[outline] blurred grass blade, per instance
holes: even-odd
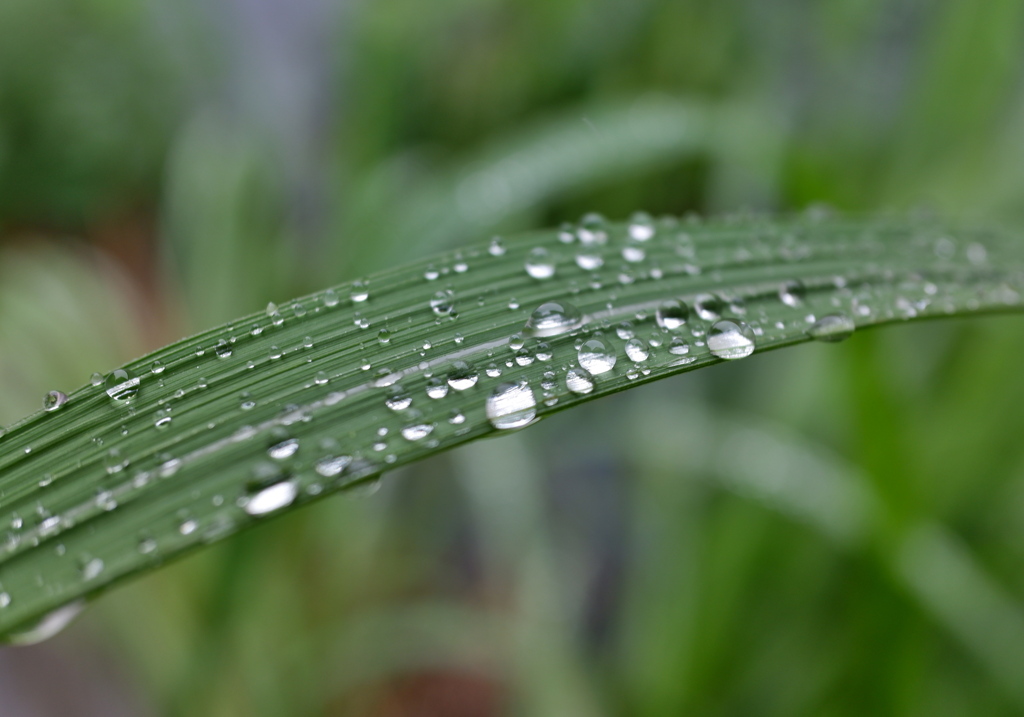
[[[592,214],[573,226],[466,249],[302,298],[173,344],[68,395],[53,393],[45,410],[12,427],[0,442],[0,631],[24,640],[45,637],[57,618],[32,631],[40,619],[132,575],[298,505],[373,481],[383,471],[498,431],[522,427],[554,412],[625,388],[710,364],[813,339],[838,340],[860,327],[926,317],[1020,309],[1024,262],[1017,238],[1005,231],[944,226],[919,218],[843,219],[815,213],[791,219],[734,218],[704,223],[636,216],[627,224],[610,224]]]

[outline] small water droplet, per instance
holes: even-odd
[[[268,450],[268,455],[275,460],[285,460],[295,455],[299,448],[299,441],[293,438],[282,441],[272,446]]]
[[[811,325],[807,331],[808,336],[818,341],[837,342],[844,340],[853,334],[856,328],[853,319],[843,314],[830,314],[820,318]]]
[[[486,401],[486,415],[493,426],[498,429],[509,429],[522,427],[531,423],[536,416],[536,401],[532,390],[526,381],[502,383],[496,387]]]
[[[152,362],[150,370],[154,374],[161,374],[165,369],[164,364],[158,360]]]
[[[83,579],[87,581],[93,580],[101,574],[104,568],[104,560],[97,558],[93,558],[83,563],[81,570]]]
[[[396,385],[392,390],[391,394],[385,400],[386,406],[393,411],[399,412],[408,409],[412,403],[412,397],[404,392],[401,387]]]
[[[806,288],[800,281],[792,280],[784,283],[780,286],[778,294],[781,301],[786,305],[792,308],[797,308],[802,306],[806,293]]]
[[[631,263],[638,263],[643,261],[646,257],[646,253],[643,248],[636,246],[626,246],[621,250],[621,254],[624,260]]]
[[[476,384],[478,380],[478,375],[475,369],[468,363],[461,361],[456,361],[452,363],[447,376],[447,384],[457,391],[463,391],[470,388]]]
[[[525,264],[525,268],[528,274],[535,279],[547,279],[555,275],[555,264],[546,248],[538,247],[531,250],[528,255]]]
[[[680,337],[674,337],[669,344],[668,349],[669,353],[675,356],[688,356],[690,352],[690,346],[688,342]],[[691,357],[685,363],[692,362],[696,357]],[[673,365],[678,365],[680,361],[675,361]]]
[[[454,294],[451,290],[437,291],[430,300],[429,304],[433,312],[439,316],[447,316],[451,314],[454,308],[454,302],[453,300]]]
[[[44,396],[43,403],[43,409],[46,411],[55,411],[64,405],[68,400],[68,396],[60,391],[50,391]]]
[[[670,330],[675,330],[680,328],[685,325],[689,318],[689,309],[685,302],[678,300],[669,300],[661,303],[656,312],[656,322],[661,327]]]
[[[324,306],[328,308],[336,307],[340,303],[340,299],[337,293],[332,287],[323,292],[322,298]]]
[[[343,455],[341,456],[329,456],[319,460],[315,465],[315,469],[318,474],[324,477],[333,477],[342,473],[347,466],[352,462],[351,456]]]
[[[526,323],[526,329],[536,337],[548,337],[567,333],[579,327],[583,322],[583,316],[580,310],[571,303],[563,301],[551,301],[542,304],[535,309]]]
[[[580,366],[592,375],[598,375],[612,370],[616,363],[616,357],[613,350],[603,340],[595,338],[582,343],[578,351],[578,359]]]
[[[109,374],[106,378],[104,384],[106,392],[111,399],[118,402],[127,402],[134,398],[139,392],[140,378],[133,375],[124,369],[117,369]]]
[[[352,285],[350,295],[351,301],[358,303],[365,302],[369,297],[369,292],[367,284],[365,281],[355,281]]]
[[[100,386],[104,381],[103,375],[97,372],[93,372],[90,377],[90,384],[94,386]]]
[[[501,237],[495,236],[491,241],[488,250],[489,254],[496,257],[504,255],[506,251],[503,241]]]
[[[706,321],[716,321],[721,318],[724,302],[718,297],[714,295],[705,293],[695,297],[694,308],[699,317]]]
[[[269,302],[266,308],[266,313],[274,326],[280,326],[284,323],[284,319],[275,303]]]
[[[434,429],[433,424],[425,423],[404,426],[401,430],[402,435],[406,440],[413,441],[417,441],[422,439],[429,435]]]
[[[594,387],[593,382],[585,372],[575,369],[570,369],[566,374],[566,385],[568,389],[574,393],[583,395],[591,393]]]
[[[599,254],[588,252],[580,252],[575,255],[575,264],[585,271],[595,271],[603,266],[604,262],[603,258]]]
[[[229,343],[225,339],[220,339],[215,349],[216,354],[219,358],[224,359],[231,357],[233,351]]]
[[[655,233],[655,225],[651,216],[644,212],[635,212],[630,219],[628,229],[629,236],[634,240],[639,241],[646,241],[652,238]]]
[[[647,360],[650,352],[646,344],[641,339],[633,338],[628,341],[625,345],[625,351],[628,358],[635,363],[638,363]]]
[[[261,516],[281,509],[291,504],[298,495],[298,487],[295,481],[285,480],[262,489],[246,500],[243,507],[247,514],[254,516]]]
[[[582,244],[587,246],[606,243],[608,238],[608,222],[601,214],[594,212],[590,212],[582,217],[577,228],[576,234]]]
[[[445,397],[448,393],[449,387],[447,383],[438,378],[431,378],[428,382],[426,388],[426,393],[429,398],[434,399],[440,399]]]
[[[713,324],[708,334],[707,344],[712,354],[719,358],[730,360],[743,358],[752,354],[755,348],[754,333],[744,321],[721,320]]]

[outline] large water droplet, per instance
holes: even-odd
[[[548,251],[542,247],[538,247],[531,250],[528,255],[525,264],[525,269],[530,276],[536,279],[546,279],[552,277],[555,273],[555,265]]]
[[[705,293],[695,297],[694,308],[699,317],[706,321],[715,321],[719,319],[723,310],[724,302],[718,297],[714,295]]]
[[[753,330],[743,321],[721,320],[714,323],[708,333],[707,344],[712,354],[719,358],[730,360],[743,358],[752,354],[755,348],[754,335]]]
[[[264,488],[249,498],[244,505],[244,510],[250,515],[256,516],[263,515],[279,510],[291,504],[298,495],[298,487],[295,481],[286,480]]]
[[[29,645],[41,642],[54,636],[66,627],[85,607],[85,600],[76,600],[49,613],[30,626],[4,635],[0,641],[16,645]]]
[[[580,310],[571,303],[563,301],[558,302],[552,301],[541,304],[537,309],[535,309],[526,323],[526,329],[536,337],[549,337],[569,332],[579,327],[583,322],[583,316]]]
[[[820,318],[808,328],[807,333],[812,339],[828,342],[839,342],[849,337],[855,331],[855,325],[853,319],[843,314],[830,314]]]
[[[106,392],[110,398],[118,402],[126,402],[131,400],[138,394],[139,390],[140,378],[133,375],[124,369],[117,369],[109,374],[106,379],[104,385]]]
[[[48,412],[56,410],[63,406],[68,400],[68,396],[60,391],[50,391],[44,396],[43,403],[43,409]]]
[[[526,381],[506,382],[496,387],[486,402],[486,415],[494,427],[498,429],[509,429],[523,427],[532,422],[536,416],[536,400],[532,390]]]
[[[612,370],[616,363],[616,357],[613,350],[603,340],[594,338],[584,342],[578,350],[578,359],[580,366],[592,375],[598,375]]]
[[[678,300],[669,300],[662,303],[658,308],[656,312],[656,323],[663,328],[670,330],[675,330],[685,325],[689,317],[689,309],[685,302]]]
[[[646,344],[641,339],[631,338],[625,345],[625,351],[628,358],[635,363],[638,363],[647,360],[650,352]]]
[[[569,369],[566,374],[566,385],[568,389],[574,393],[581,394],[588,394],[592,392],[594,387],[593,382],[585,372],[575,369]]]

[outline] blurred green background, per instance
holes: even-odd
[[[0,712],[6,717],[121,715],[468,717],[496,715],[1024,715],[1024,318],[1002,317],[868,331],[839,346],[805,346],[689,374],[600,401],[514,435],[472,445],[387,476],[373,497],[332,499],[274,521],[107,594],[64,634],[38,647],[0,650]],[[822,202],[853,212],[919,207],[1024,226],[1024,4],[1016,0],[432,0],[175,0],[0,0],[0,424],[37,410],[44,391],[69,388],[154,347],[265,305],[445,248],[577,218],[581,213],[787,211]]]

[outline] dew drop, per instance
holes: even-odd
[[[704,293],[695,297],[694,308],[699,317],[706,321],[716,321],[721,318],[721,314],[723,309],[723,303],[721,299],[711,294]]]
[[[627,246],[622,249],[621,254],[624,260],[631,263],[635,263],[642,262],[646,257],[646,253],[643,248],[635,246]]]
[[[602,340],[594,338],[582,343],[578,351],[578,359],[580,366],[592,375],[598,375],[612,370],[616,363],[616,357],[613,350]]]
[[[117,402],[123,403],[129,401],[139,393],[140,378],[131,374],[126,369],[117,369],[107,376],[104,384],[106,392],[110,398]]]
[[[806,293],[806,289],[800,281],[792,280],[784,283],[780,286],[778,294],[781,301],[786,305],[792,308],[797,308],[802,306]]]
[[[352,462],[351,456],[343,455],[341,456],[329,456],[319,460],[315,465],[315,469],[318,474],[324,477],[333,477],[342,473],[347,466]]]
[[[433,378],[428,381],[426,388],[427,396],[432,399],[440,399],[445,397],[448,393],[449,388],[448,384],[438,378]]]
[[[275,303],[269,302],[266,308],[266,313],[274,326],[280,326],[284,323],[284,319]]]
[[[358,303],[365,302],[369,297],[369,292],[368,287],[365,281],[355,281],[352,285],[350,295],[351,301]]]
[[[820,318],[808,328],[807,333],[813,339],[826,342],[839,342],[851,336],[855,329],[855,324],[852,318],[843,314],[830,314]]]
[[[437,316],[450,316],[454,308],[453,298],[454,294],[451,290],[437,291],[431,299],[429,303],[432,310]]]
[[[400,387],[396,386],[392,393],[388,396],[385,402],[387,407],[393,411],[399,412],[405,410],[411,406],[412,402],[412,397],[402,391]]]
[[[712,354],[719,358],[730,360],[743,358],[752,354],[755,348],[754,337],[754,332],[744,321],[720,320],[713,324],[708,334],[707,345]]]
[[[336,307],[340,303],[340,299],[337,293],[334,289],[327,289],[323,294],[322,299],[324,306],[328,308]]]
[[[495,236],[491,241],[488,250],[489,254],[496,257],[504,255],[506,251],[501,237]]]
[[[563,334],[578,328],[583,322],[583,316],[581,311],[571,303],[563,301],[551,301],[542,304],[534,310],[526,323],[526,330],[536,337],[548,337]]]
[[[272,446],[268,449],[268,455],[275,460],[285,460],[295,455],[299,448],[299,441],[296,439],[287,439]]]
[[[462,361],[455,361],[452,364],[447,376],[447,384],[457,391],[462,391],[470,388],[476,384],[478,380],[478,375],[475,369],[467,363]]]
[[[97,558],[93,558],[83,563],[81,570],[83,579],[87,581],[93,580],[101,574],[104,568],[104,560]]]
[[[625,351],[628,358],[635,363],[638,363],[647,360],[649,356],[649,350],[646,344],[641,339],[633,338],[628,341],[625,345]]]
[[[254,516],[264,515],[281,509],[291,504],[298,495],[298,485],[293,480],[286,480],[264,488],[246,500],[243,507],[247,514]]]
[[[587,252],[580,252],[575,255],[575,264],[585,271],[594,271],[602,267],[604,263],[603,258],[598,254]]]
[[[85,607],[85,600],[76,600],[49,613],[29,627],[5,634],[0,640],[15,645],[29,645],[39,643],[56,635],[76,618]]]
[[[574,393],[584,395],[592,392],[594,387],[593,382],[585,372],[575,369],[570,369],[566,374],[566,385],[568,389]]]
[[[229,343],[222,338],[218,343],[215,349],[216,355],[223,360],[232,356],[233,351]]]
[[[407,440],[415,442],[422,439],[429,435],[434,429],[434,424],[424,423],[406,426],[401,429],[402,436]]]
[[[670,330],[675,330],[685,325],[689,318],[689,309],[685,302],[678,300],[669,300],[662,303],[658,308],[656,312],[656,322],[661,327]]]
[[[581,218],[577,231],[577,236],[582,244],[587,246],[606,243],[608,238],[608,222],[601,214],[593,212],[585,215]]]
[[[551,278],[555,273],[555,265],[548,251],[542,247],[538,247],[531,250],[528,255],[525,264],[525,268],[528,274],[535,279],[541,280]]]
[[[64,405],[68,400],[68,396],[60,391],[50,391],[44,396],[43,403],[43,409],[46,411],[55,411]]]
[[[675,337],[669,344],[668,349],[669,353],[675,356],[688,356],[690,352],[690,346],[687,341],[679,337]],[[685,363],[692,362],[696,357],[691,357]],[[677,361],[674,363],[677,364],[681,362]]]
[[[635,212],[630,219],[628,228],[629,236],[636,241],[646,241],[650,239],[654,236],[655,230],[654,222],[651,216],[644,212]]]
[[[486,415],[493,426],[498,429],[510,429],[523,427],[531,423],[536,418],[536,402],[534,394],[526,381],[504,382],[496,387],[486,401]]]

